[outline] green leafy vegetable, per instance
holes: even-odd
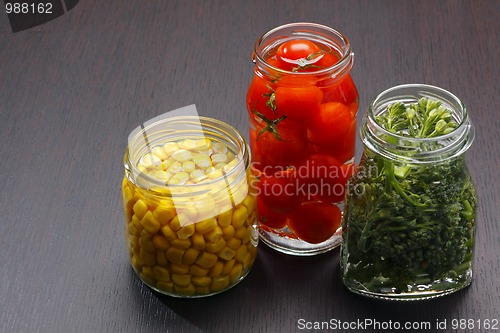
[[[366,150],[354,176],[349,180],[348,187],[349,194],[345,203],[343,227],[344,239],[342,250],[342,266],[346,285],[355,289],[378,293],[407,293],[443,290],[449,288],[458,288],[469,283],[473,249],[475,216],[477,205],[477,197],[463,155],[432,164],[407,163],[385,158],[374,152]],[[375,118],[377,123],[392,133],[411,138],[435,138],[452,132],[457,126],[450,111],[438,101],[422,98],[416,103],[406,106],[402,103],[394,103],[381,115]],[[395,136],[389,136],[388,141],[394,140]],[[429,151],[436,147],[428,146]],[[402,155],[411,153],[402,151]]]

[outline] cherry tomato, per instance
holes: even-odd
[[[332,66],[338,62],[339,58],[340,57],[335,54],[331,53],[324,53],[324,54],[320,59],[318,56],[319,60],[314,64],[319,67],[318,68],[318,69],[322,69],[327,68]]]
[[[356,110],[359,103],[358,97],[358,92],[351,75],[347,75],[339,81],[332,83],[325,81],[319,83],[324,93],[323,99],[322,103],[333,102],[339,102],[349,106],[354,103],[356,104]]]
[[[302,203],[303,197],[297,190],[297,181],[294,175],[294,168],[290,168],[284,171],[279,171],[271,175],[261,174],[258,185],[258,190],[259,199],[267,206],[270,211],[281,213],[289,212],[297,207]]]
[[[307,136],[310,142],[314,144],[322,144],[341,145],[346,139],[347,133],[351,126],[353,119],[353,117],[348,107],[341,103],[335,102],[328,102],[320,105],[318,112],[313,116],[308,124]]]
[[[312,145],[312,150],[317,153],[327,154],[337,159],[340,163],[344,163],[350,160],[354,157],[355,152],[356,134],[356,118],[352,118],[350,125],[346,130],[344,140],[340,140],[337,144],[329,143],[325,143],[317,145]]]
[[[263,202],[260,198],[258,198],[257,205],[257,212],[258,220],[263,224],[271,228],[277,229],[281,229],[285,227],[287,223],[286,213],[278,213],[271,210]]]
[[[288,166],[295,165],[307,156],[309,147],[306,137],[306,132],[303,126],[286,118],[278,118],[271,122],[275,125],[269,125],[265,120],[259,119],[261,123],[258,123],[254,134],[256,139],[250,140],[254,167],[267,174],[273,174],[278,171],[286,170]]]
[[[309,243],[316,244],[327,240],[332,236],[333,236],[340,225],[341,219],[341,212],[339,208],[332,204],[320,202],[304,203],[294,211],[288,214],[288,227],[301,239]]]
[[[278,113],[286,115],[290,119],[301,122],[308,118],[310,118],[312,114],[316,113],[323,98],[323,93],[317,86],[310,86],[308,87],[278,87],[275,92],[275,100]]]
[[[274,92],[274,90],[270,83],[256,75],[253,78],[246,96],[246,103],[248,111],[249,111],[251,115],[254,109],[259,112],[269,119],[271,119],[276,116],[276,112],[273,109],[273,103],[269,101],[271,97]]]
[[[313,42],[305,39],[296,39],[285,42],[277,49],[276,57],[279,63],[279,67],[284,70],[293,71],[298,68],[305,67],[301,65],[309,64],[313,64],[318,60],[321,55],[321,51],[319,47]]]

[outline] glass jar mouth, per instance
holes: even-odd
[[[249,150],[245,140],[239,131],[230,125],[217,119],[200,116],[176,116],[172,117],[162,118],[156,121],[147,122],[134,130],[129,136],[128,143],[124,158],[124,169],[133,183],[143,189],[162,195],[184,195],[196,196],[209,192],[213,189],[213,185],[228,181],[228,179],[235,180],[245,176],[245,171],[249,165]],[[139,165],[140,158],[147,152],[151,152],[152,148],[162,142],[180,140],[191,137],[200,138],[215,137],[228,143],[228,148],[232,149],[237,159],[236,164],[228,171],[221,170],[222,176],[199,183],[187,184],[168,184],[164,181],[148,174],[140,170]]]
[[[408,160],[413,163],[431,163],[446,160],[461,155],[471,146],[475,136],[474,127],[468,115],[466,107],[458,97],[446,90],[435,86],[424,84],[403,84],[388,89],[378,94],[369,105],[364,121],[361,125],[359,130],[362,141],[369,149],[390,159]],[[438,100],[451,112],[453,119],[457,124],[456,128],[446,134],[429,138],[417,138],[391,132],[377,122],[376,117],[387,111],[387,107],[396,102],[402,102],[406,107],[411,103],[415,103],[422,97]]]
[[[268,71],[281,75],[313,76],[342,73],[351,69],[353,64],[354,54],[351,49],[351,45],[347,37],[340,32],[327,26],[315,23],[303,22],[291,23],[279,26],[265,33],[256,41],[252,58],[253,62],[262,66]],[[330,47],[337,52],[341,57],[334,65],[311,72],[290,71],[279,68],[272,65],[267,62],[265,56],[277,43],[300,38],[319,42]]]

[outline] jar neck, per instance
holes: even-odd
[[[270,80],[278,80],[284,76],[296,78],[298,80],[290,82],[302,82],[301,78],[306,79],[313,78],[317,81],[332,80],[339,80],[350,72],[353,65],[354,57],[349,40],[341,33],[329,27],[313,23],[293,23],[276,27],[263,35],[256,41],[252,56],[252,60],[256,66],[256,74],[265,77]],[[275,54],[278,47],[284,42],[295,39],[304,39],[309,40],[321,45],[327,52],[331,52],[338,56],[339,60],[334,65],[316,70],[311,72],[291,71],[281,69],[269,63],[267,59]]]
[[[360,135],[365,147],[375,153],[388,159],[420,164],[441,162],[461,156],[471,145],[474,139],[474,127],[467,113],[465,105],[456,96],[445,90],[434,86],[419,84],[408,84],[394,87],[379,94],[369,106],[364,122],[360,129]],[[446,134],[430,138],[416,138],[390,132],[383,127],[375,119],[386,113],[389,105],[401,101],[407,108],[411,103],[415,103],[423,97],[440,101],[442,106],[448,109],[457,125],[455,129]]]

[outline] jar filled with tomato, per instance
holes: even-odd
[[[338,246],[341,240],[340,221],[346,181],[352,173],[356,135],[356,115],[359,103],[357,89],[350,75],[353,62],[353,55],[349,41],[343,34],[329,27],[312,23],[293,23],[278,27],[266,33],[257,40],[253,54],[254,74],[246,96],[246,102],[249,118],[249,131],[253,170],[259,179],[258,186],[258,214],[260,225],[260,238],[272,248],[285,253],[297,255],[312,255],[325,252]]]

